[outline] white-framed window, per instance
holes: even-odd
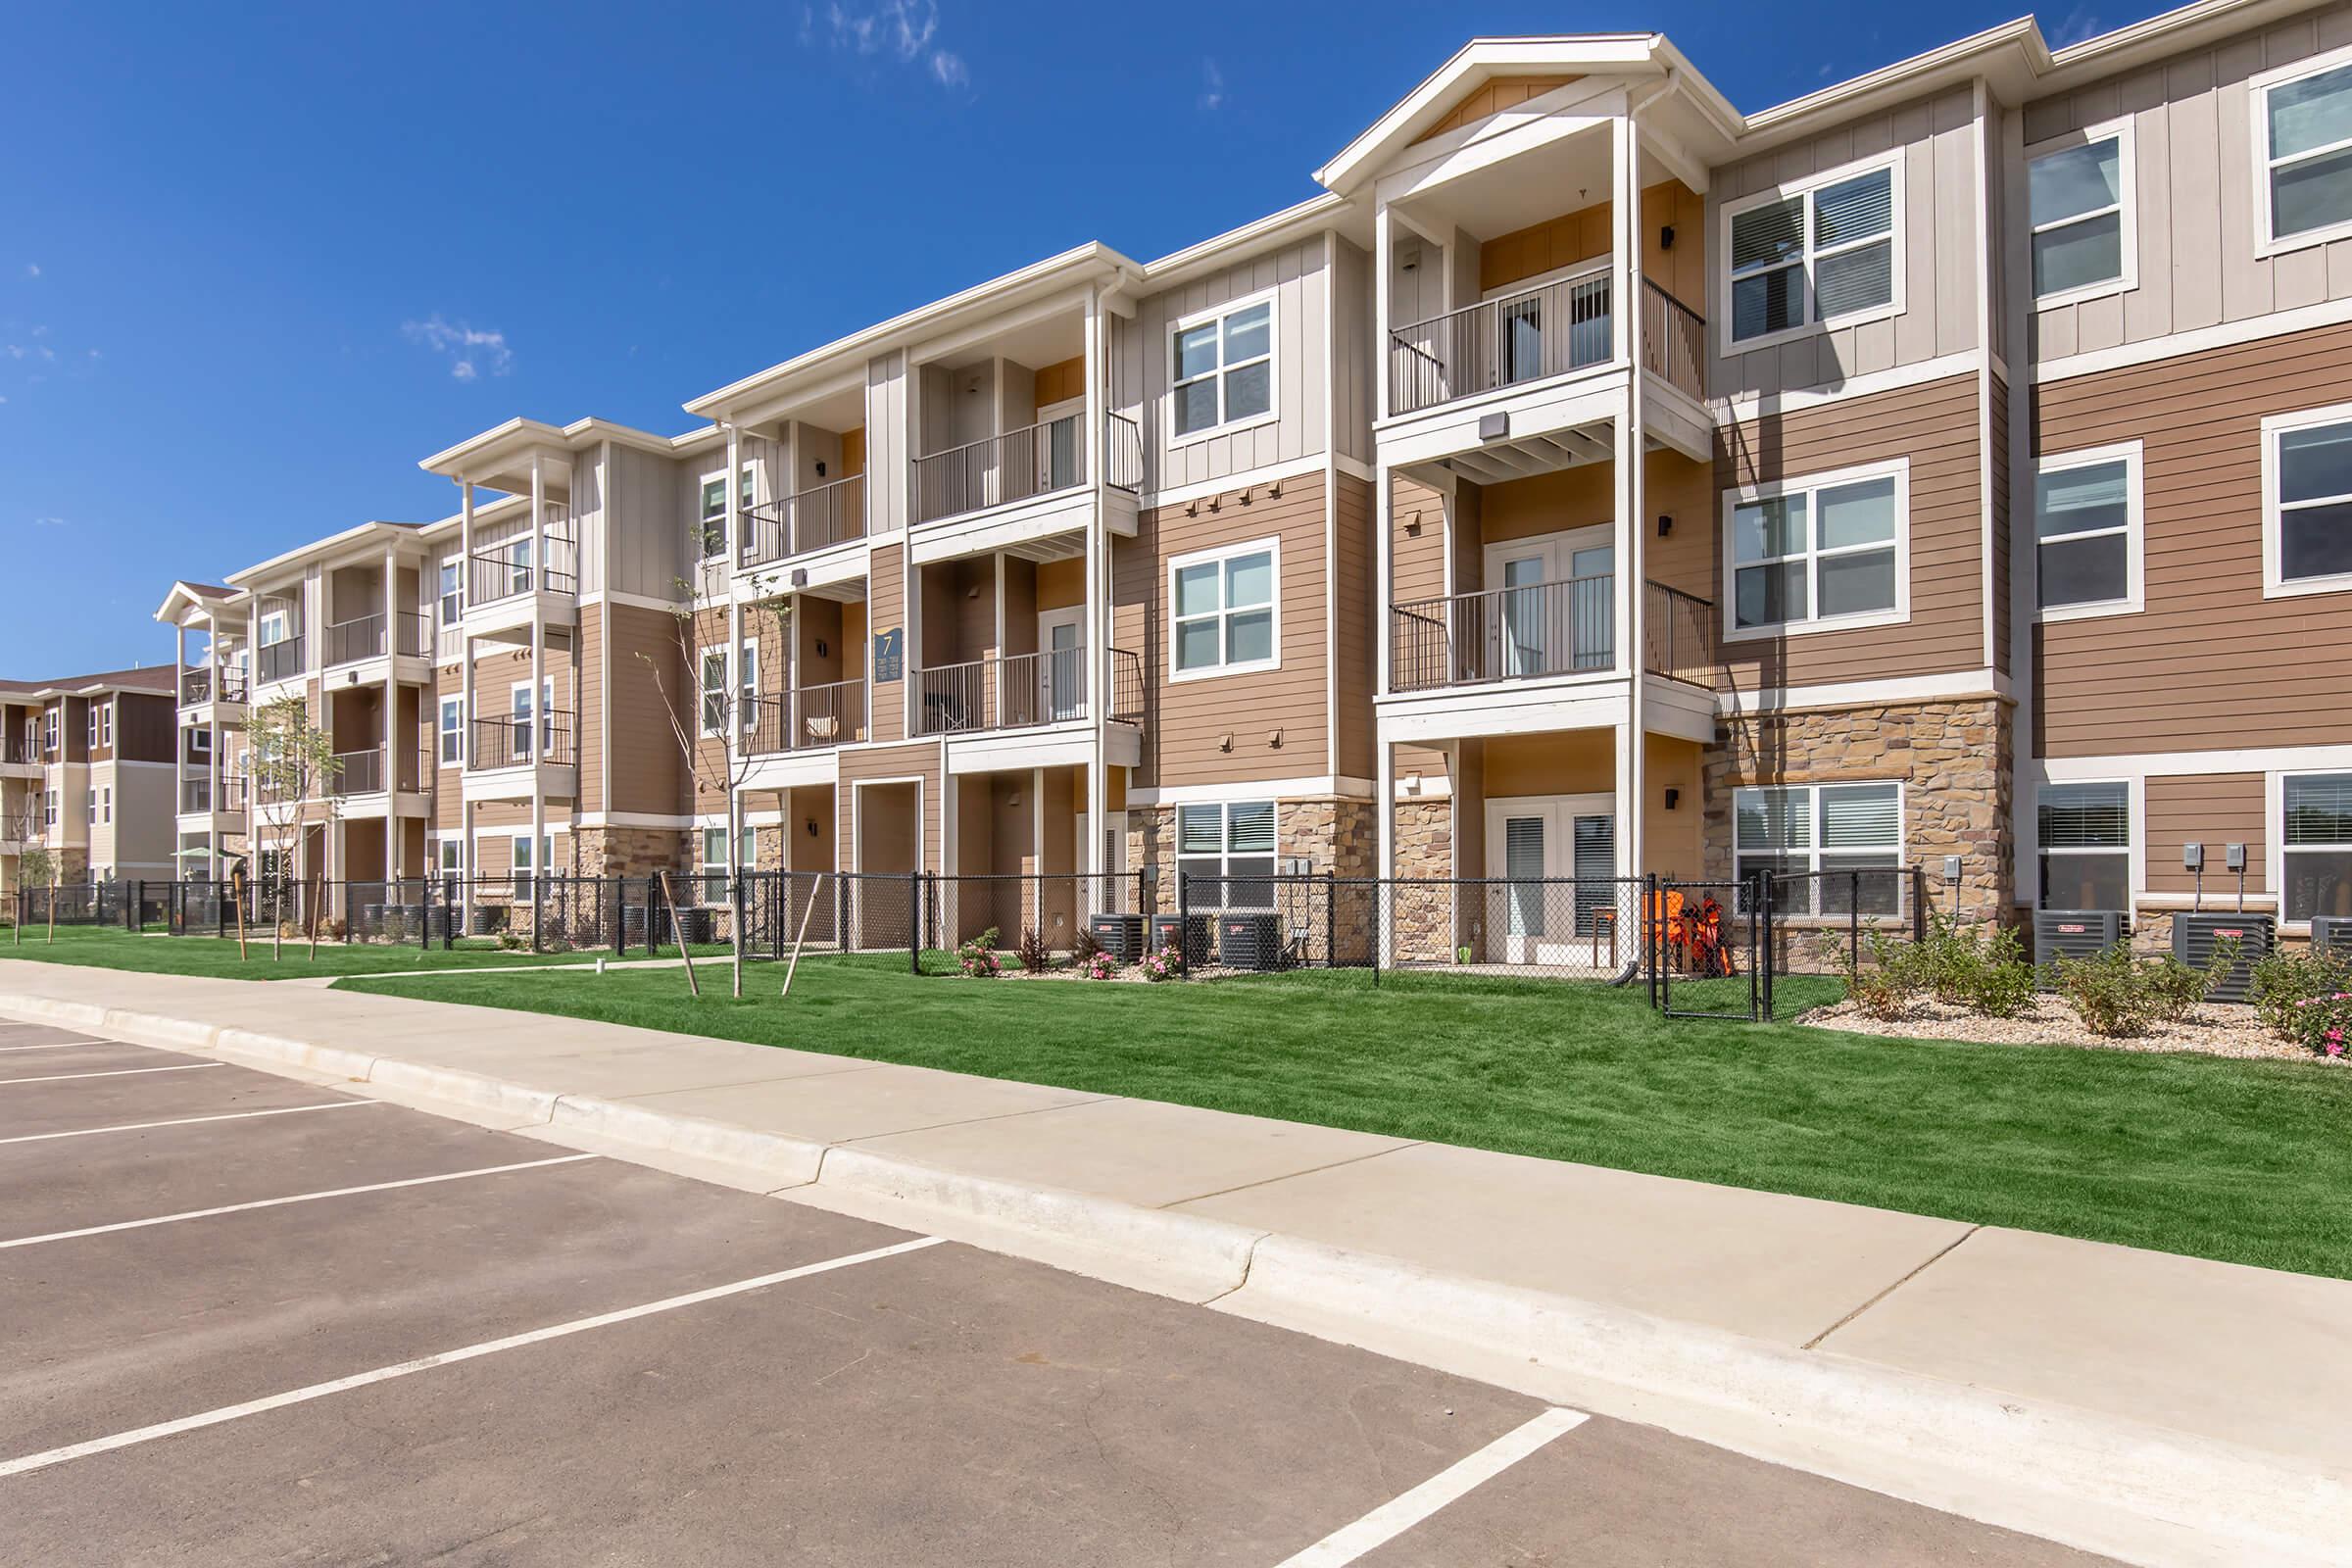
[[[698,526],[702,557],[708,559],[722,555],[727,548],[725,471],[722,467],[702,475],[699,491]],[[755,503],[755,466],[744,464],[739,474],[738,513],[748,511]]]
[[[531,683],[527,680],[511,685],[510,713],[514,754],[511,760],[523,763],[532,760],[537,749],[552,749],[554,725],[553,699],[555,678],[547,675],[544,679],[539,702],[534,706]]]
[[[100,716],[101,705],[92,700],[85,708],[86,745],[94,750],[100,743]]]
[[[1280,541],[1263,540],[1178,557],[1169,564],[1170,675],[1177,680],[1274,668],[1280,665],[1279,610]]]
[[[58,708],[52,707],[45,710],[42,716],[42,750],[48,754],[54,754],[59,750],[60,728],[60,716]]]
[[[2032,276],[2037,306],[2046,307],[2127,290],[2136,285],[2134,142],[2129,118],[2040,143],[2026,152]]]
[[[2272,597],[2352,589],[2352,403],[2267,417],[2262,422],[2263,452],[2264,593]]]
[[[2131,787],[2126,781],[2044,783],[2037,791],[2037,836],[2039,858],[2039,908],[2064,910],[2130,910],[2132,879]]]
[[[110,785],[100,790],[100,822],[111,824],[112,816],[112,789]]]
[[[438,563],[438,592],[439,623],[444,626],[455,625],[461,617],[463,607],[459,562],[454,557]]]
[[[2034,529],[2038,617],[2046,622],[2134,612],[2143,609],[2144,548],[2141,443],[2134,441],[2045,456],[2037,464],[2034,496]]]
[[[85,791],[86,799],[86,820],[92,825],[98,824],[99,816],[99,791],[95,788],[90,788]]]
[[[1275,356],[1276,301],[1270,294],[1186,317],[1172,325],[1170,339],[1171,395],[1170,439],[1177,444],[1275,418],[1276,369]]]
[[[45,790],[44,807],[44,826],[54,827],[59,824],[60,814],[60,792],[54,788]]]
[[[531,887],[536,866],[532,839],[528,833],[511,837],[511,858],[510,866],[514,898],[519,902],[531,898]]]
[[[439,705],[439,761],[446,765],[460,765],[464,756],[464,701],[462,697],[443,697]]]
[[[2248,80],[2258,216],[2257,255],[2270,255],[2352,233],[2352,49],[2341,49],[2256,75]]]
[[[737,656],[738,669],[738,729],[748,735],[756,725],[759,712],[760,679],[759,674],[759,642],[757,638],[747,638],[740,645]]]
[[[2281,776],[2281,917],[2288,922],[2308,922],[2316,915],[2352,915],[2352,773],[2291,773]]]
[[[1725,205],[1723,215],[1728,233],[1719,306],[1732,345],[1752,346],[1818,326],[1855,324],[1902,310],[1902,161],[1898,151]]]
[[[1743,787],[1734,791],[1736,872],[1743,882],[1751,873],[1787,874],[1772,893],[1775,908],[1790,913],[1845,914],[1857,907],[1865,914],[1897,914],[1903,906],[1901,785],[1886,783]]]
[[[455,878],[463,875],[463,845],[461,840],[456,838],[446,838],[437,841],[436,853],[439,870],[445,878]]]
[[[108,699],[97,706],[98,721],[98,744],[111,747],[114,739],[114,730],[113,721],[115,710],[114,700]]]
[[[727,695],[727,654],[723,647],[704,649],[701,658],[701,724],[704,735],[721,736],[726,729]]]
[[[189,760],[209,763],[212,756],[212,744],[211,731],[206,728],[198,727],[187,730]]]
[[[506,564],[509,581],[508,594],[530,593],[534,586],[537,537],[534,532],[525,531],[513,535],[495,548]]]
[[[1726,602],[1727,638],[1801,634],[1897,622],[1908,618],[1908,460],[1899,460],[1724,493],[1724,574],[1732,589]]]
[[[265,649],[286,641],[291,636],[289,608],[280,601],[261,610],[258,621],[259,645]]]
[[[1276,870],[1276,808],[1271,801],[1179,805],[1177,830],[1177,872],[1183,883],[1186,906],[1193,910],[1227,908],[1269,908],[1274,906],[1273,877]]]

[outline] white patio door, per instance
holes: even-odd
[[[1040,612],[1038,628],[1040,708],[1049,723],[1081,718],[1085,715],[1086,676],[1082,606]]]
[[[1037,412],[1037,473],[1039,493],[1050,493],[1078,484],[1083,461],[1081,419],[1086,401],[1082,396],[1040,408]]]
[[[1613,611],[1614,528],[1606,524],[1488,546],[1485,564],[1488,583],[1498,592],[1489,629],[1489,678],[1520,678],[1605,669],[1613,664]]]
[[[1490,914],[1501,937],[1503,961],[1552,966],[1589,965],[1598,970],[1614,967],[1617,948],[1630,936],[1610,930],[1616,917],[1615,816],[1610,796],[1507,797],[1489,801],[1487,813],[1488,876],[1506,880],[1489,903]]]

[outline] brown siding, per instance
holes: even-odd
[[[1119,551],[1115,646],[1142,651],[1147,688],[1156,694],[1144,771],[1161,786],[1242,781],[1320,770],[1326,757],[1326,669],[1332,641],[1325,618],[1324,484],[1320,474],[1285,480],[1277,497],[1264,486],[1251,487],[1248,502],[1239,490],[1144,514],[1137,547]],[[1269,538],[1280,539],[1279,625],[1281,667],[1268,672],[1169,682],[1167,563],[1192,552]]]
[[[1415,145],[1516,106],[1542,94],[1581,79],[1576,74],[1536,76],[1516,76],[1492,79],[1466,94],[1439,121],[1413,140]]]
[[[613,603],[609,610],[612,645],[610,655],[612,673],[612,793],[606,809],[624,812],[673,814],[686,810],[684,770],[662,696],[665,688],[674,702],[692,703],[672,617],[662,611]],[[660,669],[660,686],[639,654],[651,659]]]
[[[2205,852],[2204,893],[2210,907],[2234,907],[2236,877],[2225,869],[2223,845],[2233,842],[2247,845],[2247,889],[2260,892],[2266,888],[2265,776],[2257,772],[2187,777],[2152,776],[2145,781],[2144,869],[2150,893],[2190,894],[2197,880],[2180,863],[2183,843],[2202,842]]]
[[[1408,602],[1439,597],[1446,593],[1446,503],[1438,491],[1401,473],[1392,474],[1390,602]]]
[[[170,761],[176,719],[174,698],[145,693],[121,693],[117,697],[115,756],[126,760],[149,761]]]
[[[608,673],[605,661],[608,652],[607,619],[611,607],[609,601],[579,608],[580,662],[580,698],[576,706],[577,719],[580,806],[585,812],[606,810],[604,776],[608,730],[605,710]]]
[[[1332,771],[1346,777],[1370,778],[1376,774],[1374,702],[1377,654],[1376,615],[1386,612],[1374,604],[1374,496],[1370,483],[1348,475],[1335,475],[1335,569],[1334,600],[1337,610],[1332,641],[1337,661],[1337,730]]]
[[[1990,430],[1992,538],[1992,666],[2006,675],[2010,669],[2011,596],[2009,582],[2012,520],[2009,500],[2009,423],[2008,391],[2005,381],[1996,374],[1991,378]]]
[[[904,630],[906,621],[904,545],[894,544],[872,550],[869,561],[869,599],[865,608],[868,637],[892,630]],[[905,688],[903,680],[873,683],[871,695],[872,727],[876,740],[888,741],[905,736]]]
[[[1614,248],[1613,202],[1603,201],[1482,242],[1479,252],[1479,288],[1487,292],[1584,261],[1610,256]],[[1644,277],[1703,315],[1706,292],[1704,245],[1704,199],[1673,178],[1643,189],[1640,209],[1642,232]],[[1677,239],[1671,250],[1662,243],[1664,229],[1671,227]]]
[[[2324,655],[2352,641],[2352,594],[2317,594],[2275,600],[2262,598],[2261,421],[2265,416],[2340,402],[2352,373],[2352,324],[2056,382],[2038,389],[2039,453],[2051,455],[2136,438],[2143,441],[2145,609],[2141,613],[2069,621],[2036,628],[2036,754],[2051,757],[2344,742],[2352,704],[2352,666]]]
[[[1909,459],[1910,616],[1906,624],[1724,643],[1722,659],[1736,687],[1746,690],[1912,676],[1983,667],[1982,510],[1976,377],[1965,374],[1936,382],[1740,423],[1717,435],[1716,483],[1720,492],[1905,457]],[[1723,514],[1719,499],[1708,532],[1716,542],[1709,598],[1724,603],[1720,542]]]
[[[839,754],[839,781],[836,798],[843,868],[858,864],[855,811],[859,792],[856,787],[859,780],[920,778],[922,782],[922,869],[940,869],[942,786],[940,770],[941,749],[937,741],[923,740],[897,745],[847,749]]]

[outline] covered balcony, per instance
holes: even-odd
[[[245,670],[239,665],[222,665],[218,670],[208,665],[198,665],[182,671],[179,703],[183,710],[200,708],[215,704],[242,706],[247,702],[249,685]]]
[[[1088,689],[1089,650],[1081,643],[1038,652],[920,668],[915,673],[917,699],[916,733],[924,735],[949,735],[1021,729],[1089,719],[1092,711]],[[1126,724],[1141,724],[1144,689],[1140,656],[1129,650],[1109,649],[1110,688],[1106,718]]]
[[[576,533],[565,503],[548,503],[536,526],[525,510],[520,517],[476,527],[469,555],[463,564],[466,597],[459,622],[464,636],[518,643],[528,642],[533,623],[568,626],[577,620],[578,574]]]
[[[1419,692],[1506,681],[1610,673],[1617,666],[1616,577],[1611,572],[1392,605],[1392,691]],[[1645,583],[1644,670],[1690,684],[1707,685],[1715,658],[1713,603],[1655,580]]]
[[[821,751],[868,738],[866,681],[861,677],[801,688],[784,695],[750,699],[744,710],[744,748],[754,756]]]

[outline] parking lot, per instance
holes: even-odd
[[[0,1026],[0,1561],[58,1564],[456,1563],[1256,1564],[2062,1564],[2093,1558],[1642,1428],[1029,1263],[227,1065],[25,1023]]]

